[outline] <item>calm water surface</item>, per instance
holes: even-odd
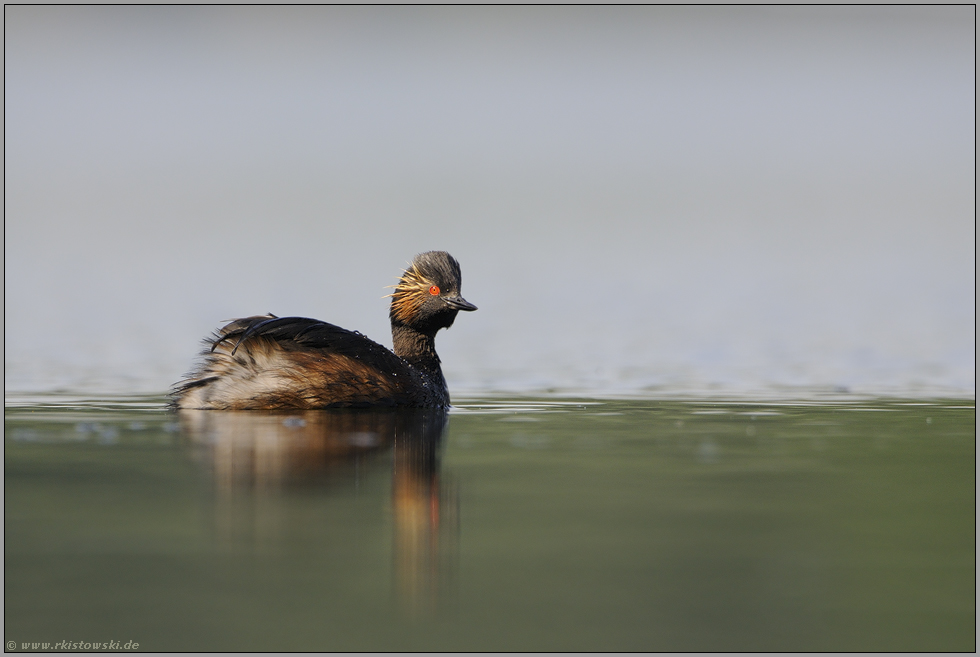
[[[5,419],[5,641],[25,642],[134,641],[148,650],[975,650],[975,410],[973,400],[834,399],[798,402],[765,401],[488,398],[461,400],[449,416],[430,412],[168,413],[161,398],[8,397]]]

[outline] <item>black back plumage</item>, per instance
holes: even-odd
[[[235,320],[224,328],[211,343],[212,352],[223,342],[233,343],[232,355],[249,339],[267,338],[274,341],[286,351],[316,350],[355,357],[382,369],[397,369],[404,366],[403,362],[389,350],[356,331],[351,331],[323,321],[304,317],[280,317],[271,314]]]

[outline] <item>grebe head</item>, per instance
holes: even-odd
[[[390,318],[393,325],[404,325],[430,335],[442,328],[447,328],[452,325],[458,311],[473,311],[478,309],[460,296],[461,274],[459,263],[445,251],[431,251],[417,255],[402,275],[391,297]]]

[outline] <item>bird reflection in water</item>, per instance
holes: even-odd
[[[448,418],[443,409],[394,409],[386,410],[341,410],[280,412],[179,410],[182,431],[190,440],[197,458],[210,466],[216,491],[216,528],[219,538],[237,546],[249,542],[262,552],[280,541],[283,506],[277,500],[291,489],[319,485],[344,488],[358,485],[362,476],[391,464],[395,590],[402,604],[413,613],[431,612],[445,598],[452,585],[458,537],[458,493],[454,486],[440,479],[439,464],[441,445]]]

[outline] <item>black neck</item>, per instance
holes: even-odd
[[[402,324],[392,323],[392,332],[394,353],[415,367],[442,380],[442,373],[440,365],[440,360],[436,352],[434,344],[434,335],[429,335]]]

